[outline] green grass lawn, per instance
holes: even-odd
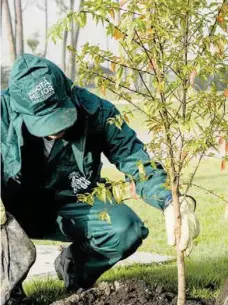
[[[197,188],[192,187],[189,193],[197,199],[197,213],[201,226],[201,235],[196,239],[194,249],[189,258],[186,258],[187,282],[187,292],[190,296],[209,298],[216,296],[220,285],[224,278],[228,276],[228,221],[224,221],[224,210],[225,206],[223,202],[215,197]],[[153,264],[148,266],[136,265],[129,267],[115,267],[105,273],[100,280],[106,280],[110,281],[130,277],[142,278],[154,285],[161,284],[173,290],[177,289],[177,283],[176,262],[162,264]],[[171,255],[175,255],[175,249],[167,246],[164,222],[164,218],[161,212],[139,200],[127,203],[143,220],[150,230],[150,234],[139,250]],[[227,195],[228,175],[228,171],[220,173],[220,165],[218,161],[213,159],[204,159],[194,182],[223,196]],[[28,294],[43,304],[49,304],[51,300],[58,299],[63,295],[67,295],[63,287],[63,283],[57,280],[49,279],[39,281],[33,281],[25,284],[25,289]],[[103,170],[103,175],[115,179],[121,178],[122,174],[112,167]],[[191,166],[186,171],[186,176],[191,170]]]
[[[197,199],[197,213],[201,227],[201,233],[195,242],[195,246],[189,258],[186,259],[187,279],[188,290],[189,294],[196,296],[208,296],[216,295],[218,287],[223,279],[228,276],[228,220],[224,221],[224,214],[225,204],[220,200],[196,187],[192,187],[189,192],[192,195]],[[161,212],[147,205],[141,201],[134,201],[128,204],[144,221],[150,230],[150,234],[139,250],[155,252],[162,254],[175,255],[175,250],[166,245],[166,236],[164,224],[164,218]],[[146,267],[138,266],[128,268],[125,270],[112,270],[106,273],[104,279],[127,276],[138,276],[144,278],[153,284],[159,283],[164,283],[172,289],[176,289],[176,263],[170,263],[163,265],[154,265]],[[218,160],[210,159],[205,159],[202,163],[195,180],[195,183],[215,192],[220,195],[227,196],[228,190],[228,171],[220,173],[220,165]],[[117,179],[121,174],[112,168],[104,170],[105,176],[111,175]],[[186,176],[191,170],[191,166],[186,171]]]

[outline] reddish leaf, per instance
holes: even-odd
[[[101,86],[101,88],[100,88],[103,95],[105,96],[106,94],[106,87],[105,86]]]
[[[217,21],[221,24],[225,23],[224,22],[224,17],[222,15],[218,15],[220,16],[217,16]]]
[[[225,148],[225,153],[228,154],[228,141],[226,141]]]
[[[121,7],[128,2],[130,1],[128,0],[121,0],[119,3],[120,7]]]
[[[118,40],[124,37],[124,33],[123,35],[116,27],[114,30],[113,37],[117,40]]]
[[[219,145],[222,145],[224,141],[225,140],[221,137],[219,137],[219,142],[218,140]]]
[[[123,116],[125,121],[129,124],[130,123],[129,120],[128,116],[125,114]]]
[[[153,69],[151,70],[155,70],[156,72],[157,68],[157,65],[155,60],[151,58],[149,64],[149,66]]]
[[[188,153],[189,152],[183,151],[181,155],[181,159],[184,160],[185,160],[185,159],[188,155]]]
[[[148,34],[151,34],[155,31],[151,28],[149,28],[147,31]]]
[[[110,70],[114,73],[116,69],[116,63],[112,62],[110,68]]]
[[[226,162],[227,161],[223,160],[221,162],[221,171],[224,171],[226,167]]]
[[[189,82],[190,80],[190,85],[193,86],[194,85],[194,81],[197,74],[196,70],[193,70],[190,75]]]
[[[224,91],[224,95],[227,99],[228,97],[228,89],[225,89]]]
[[[136,200],[139,199],[139,198],[136,192],[136,187],[134,181],[132,181],[130,187],[132,198]]]

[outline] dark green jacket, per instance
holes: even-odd
[[[166,180],[166,174],[161,167],[156,169],[152,168],[150,164],[150,158],[144,149],[144,145],[136,136],[135,132],[124,122],[120,131],[114,124],[107,123],[108,119],[113,117],[119,113],[115,106],[106,100],[102,99],[83,88],[74,87],[71,98],[80,111],[80,130],[79,137],[72,143],[72,147],[76,162],[79,170],[82,175],[87,175],[90,173],[99,180],[101,168],[101,153],[103,152],[110,162],[116,165],[119,170],[124,173],[133,176],[136,182],[136,191],[145,201],[156,208],[163,209],[167,198],[170,198],[170,191],[164,188],[164,184]],[[24,139],[22,133],[23,121],[19,115],[11,110],[9,93],[7,90],[2,96],[2,153],[3,175],[2,179],[6,184],[10,178],[20,181],[21,168],[23,160],[21,160],[21,150],[24,144]],[[145,167],[146,173],[149,177],[148,181],[140,182],[139,173],[136,163],[140,160],[145,163]]]

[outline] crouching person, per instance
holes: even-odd
[[[175,244],[174,234],[172,197],[170,191],[164,187],[166,176],[164,169],[160,166],[156,169],[151,167],[150,157],[144,149],[144,145],[136,136],[135,132],[124,122],[121,129],[107,123],[108,118],[113,118],[120,113],[113,104],[96,96],[85,89],[75,86],[55,64],[46,59],[26,54],[17,59],[12,69],[9,84],[9,88],[2,97],[3,129],[3,174],[6,191],[7,208],[18,220],[29,235],[41,235],[53,230],[55,221],[58,229],[64,237],[73,243],[69,247],[64,249],[55,262],[56,271],[60,279],[64,280],[67,290],[92,287],[100,275],[119,261],[134,253],[148,234],[148,230],[138,216],[125,204],[116,205],[114,198],[112,203],[108,202],[104,204],[95,196],[93,207],[76,199],[78,194],[90,193],[101,179],[100,173],[102,165],[101,158],[102,153],[121,171],[127,175],[131,175],[135,182],[135,192],[150,205],[164,212],[170,243]],[[189,234],[185,234],[182,243],[182,248],[186,249],[191,243],[192,239],[198,235],[198,224],[194,211],[194,200],[190,199],[184,203],[192,217],[184,217],[187,227],[193,228]],[[139,179],[139,172],[136,164],[139,159],[143,162],[148,180],[143,182]],[[111,223],[103,221],[99,218],[100,212],[104,211],[104,206],[111,219]],[[19,195],[15,198],[11,191],[12,186]],[[187,226],[190,218],[194,225]]]

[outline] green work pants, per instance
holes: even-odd
[[[140,218],[125,204],[117,204],[104,203],[96,199],[94,205],[90,206],[86,203],[73,203],[65,205],[59,209],[58,214],[57,222],[61,231],[72,243],[69,247],[64,249],[60,256],[60,262],[64,273],[63,280],[64,278],[66,288],[80,287],[85,288],[91,287],[102,273],[109,269],[116,263],[134,253],[148,234],[148,230],[144,225]],[[111,219],[110,223],[99,218],[99,212],[107,211]]]

